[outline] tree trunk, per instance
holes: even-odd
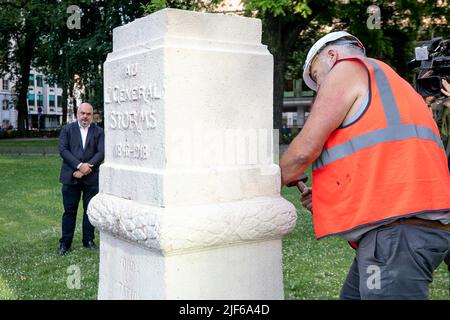
[[[25,65],[21,63],[21,70],[20,78],[17,85],[18,91],[17,109],[18,113],[18,129],[20,135],[24,135],[26,131],[28,131],[29,126],[28,123],[28,113],[27,102],[28,84],[30,72],[30,69],[25,67]]]
[[[68,82],[65,78],[62,82],[61,80],[62,88],[62,125],[65,125],[67,122],[68,103],[67,105],[68,98]]]
[[[282,117],[284,94],[284,80],[286,68],[286,59],[281,51],[274,54],[274,67],[273,90],[273,117],[274,129],[280,130],[280,136],[281,138],[282,121]]]
[[[311,16],[306,19],[295,21],[283,22],[281,18],[268,15],[264,17],[263,34],[267,45],[274,58],[273,95],[273,128],[280,130],[280,142],[281,140],[282,117],[284,94],[285,76],[288,58],[292,51],[295,44],[298,39],[299,34],[302,28],[306,27],[313,17]]]
[[[284,73],[285,63],[280,59],[282,55],[282,49],[281,45],[282,41],[282,32],[280,22],[277,18],[268,14],[264,17],[263,32],[263,42],[267,45],[269,50],[273,56],[274,61],[273,88],[273,128],[276,129],[281,130],[282,126],[282,113],[284,78]]]
[[[27,32],[25,36],[24,42],[22,48],[20,48],[20,44],[18,44],[19,47],[17,51],[20,56],[19,61],[20,75],[17,88],[18,88],[18,99],[17,103],[18,117],[18,129],[20,134],[25,134],[28,130],[29,126],[28,121],[28,112],[27,99],[29,79],[32,59],[33,59],[33,52],[35,43],[37,38],[35,32]],[[28,31],[26,25],[24,30]]]

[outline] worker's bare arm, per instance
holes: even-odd
[[[339,63],[328,73],[320,87],[317,97],[312,107],[311,112],[302,130],[289,146],[280,161],[282,177],[282,186],[293,180],[299,175],[306,170],[309,165],[319,156],[327,139],[332,132],[341,125],[353,104],[367,92],[367,73],[364,67],[358,63],[345,61]]]

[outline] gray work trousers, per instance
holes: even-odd
[[[429,285],[432,281],[433,272],[450,252],[450,232],[443,230],[402,223],[392,226],[382,226],[366,233],[359,242],[355,258],[351,266],[340,294],[340,299],[394,299],[398,300],[409,299],[421,300],[429,299]]]

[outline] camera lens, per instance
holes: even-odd
[[[417,79],[417,91],[423,96],[438,96],[442,93],[440,92],[441,86],[441,77],[437,76],[430,76],[432,77],[421,78]]]

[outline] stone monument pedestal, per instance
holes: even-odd
[[[113,30],[113,52],[109,54],[105,66],[105,160],[100,169],[100,193],[91,200],[88,210],[89,219],[100,231],[100,260],[99,299],[283,299],[283,284],[281,239],[295,227],[296,215],[294,206],[280,196],[280,169],[274,162],[272,127],[273,60],[265,45],[261,45],[261,20],[250,18],[165,9]]]
[[[236,246],[219,247],[208,250],[195,251],[190,253],[168,255],[166,256],[155,250],[150,250],[141,247],[131,242],[124,241],[106,233],[102,233],[100,280],[99,299],[206,299],[280,299],[284,296],[282,271],[281,242],[276,240],[248,243]]]

